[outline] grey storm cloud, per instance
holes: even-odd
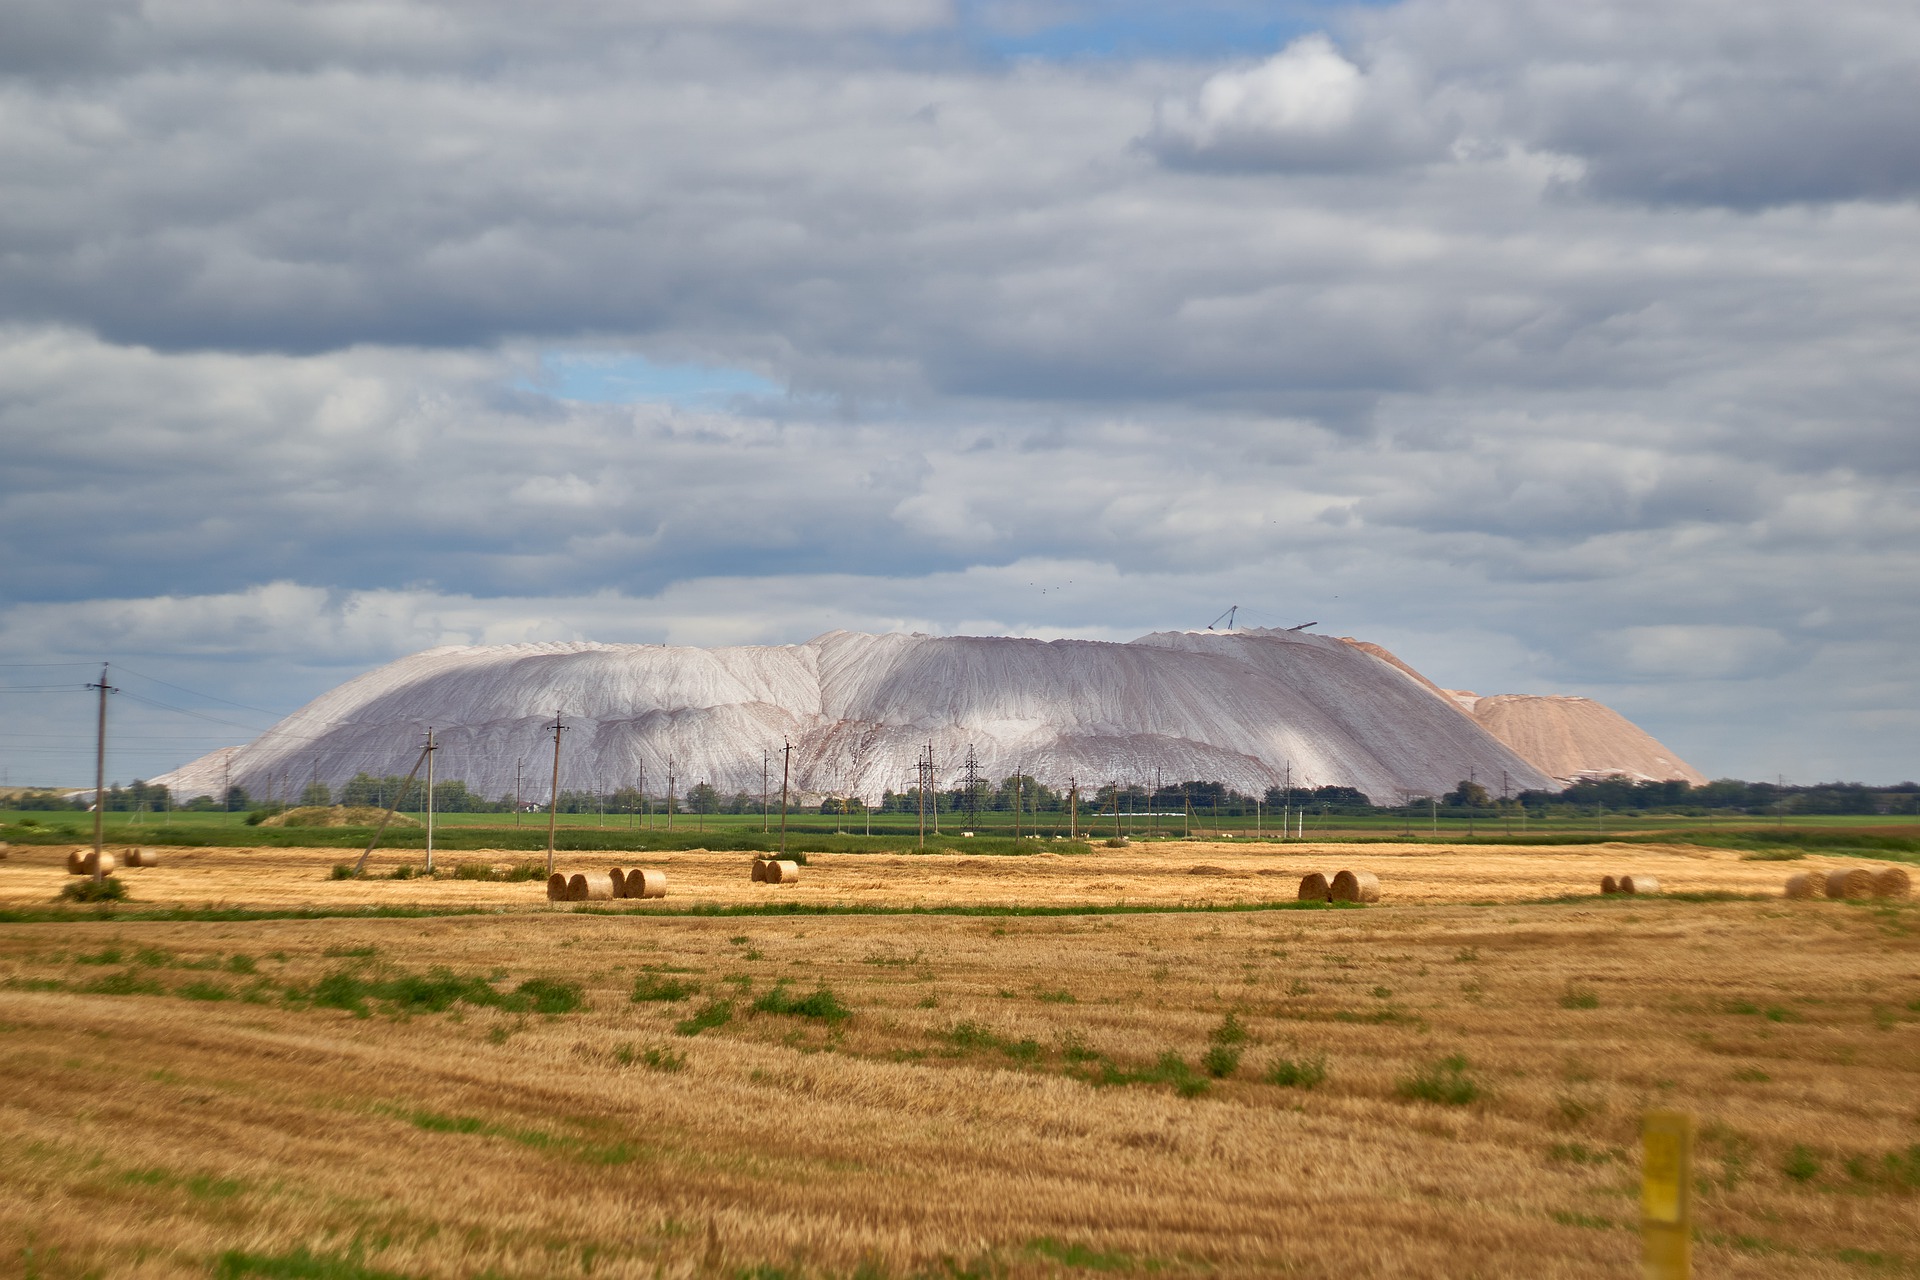
[[[1330,15],[1329,27],[1244,58],[992,59],[967,44],[946,4],[614,3],[514,3],[0,0],[0,649],[93,655],[84,639],[220,665],[251,654],[305,696],[361,664],[443,640],[541,638],[776,640],[838,625],[1128,637],[1244,604],[1280,626],[1326,616],[1482,692],[1575,690],[1610,699],[1713,772],[1830,766],[1874,778],[1920,720],[1920,672],[1906,654],[1920,541],[1915,163],[1920,21],[1908,6],[1425,0]],[[738,371],[762,390],[694,403],[594,403],[552,383],[545,360],[573,353]],[[1790,708],[1803,739],[1769,734]]]

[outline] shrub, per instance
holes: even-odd
[[[547,879],[548,873],[544,865],[534,861],[525,861],[516,865],[503,874],[500,878],[510,882],[521,882]]]
[[[1107,848],[1124,848],[1128,846],[1129,842],[1125,837],[1110,837],[1102,841],[1103,846]]]
[[[1209,1075],[1215,1078],[1225,1078],[1237,1070],[1241,1056],[1240,1051],[1225,1044],[1216,1044],[1209,1048],[1202,1059],[1202,1065]]]
[[[122,901],[128,897],[124,883],[114,876],[107,876],[97,882],[90,876],[72,881],[61,890],[61,898],[72,901],[83,902]]]
[[[1467,1074],[1468,1060],[1462,1055],[1451,1055],[1398,1082],[1397,1091],[1403,1098],[1456,1106],[1469,1105],[1481,1096],[1480,1086]]]
[[[458,880],[483,881],[492,881],[501,878],[491,865],[483,863],[461,863],[454,869],[454,878]]]
[[[1325,1056],[1317,1056],[1311,1059],[1277,1059],[1269,1067],[1263,1078],[1267,1083],[1284,1087],[1293,1087],[1310,1090],[1324,1081],[1327,1075]]]
[[[329,878],[336,881],[358,878],[354,869],[347,864],[337,863],[332,867]]]
[[[1247,1032],[1234,1013],[1228,1012],[1218,1027],[1210,1035],[1210,1039],[1215,1045],[1228,1046],[1244,1043],[1249,1037]]]
[[[631,1044],[619,1046],[615,1053],[615,1059],[622,1066],[632,1065],[637,1062],[649,1069],[669,1073],[677,1073],[685,1068],[687,1059],[685,1052],[677,1052],[665,1046],[656,1046],[637,1051]]]

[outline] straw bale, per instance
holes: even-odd
[[[10,846],[8,842],[4,841],[0,841],[0,860],[6,860],[10,855]]]
[[[612,883],[613,895],[615,899],[629,897],[625,881],[627,873],[624,869],[616,867],[611,869],[608,874]]]
[[[551,901],[568,901],[568,877],[563,873],[555,872],[548,877],[547,884],[547,898]]]
[[[156,849],[142,847],[140,848],[130,848],[124,851],[124,866],[131,868],[151,868],[159,865],[159,855]]]
[[[1907,898],[1911,892],[1911,881],[1908,871],[1899,867],[1887,867],[1876,874],[1874,882],[1874,893],[1876,897],[1889,898]]]
[[[87,874],[85,862],[88,851],[83,849],[70,850],[66,859],[66,871],[72,875]]]
[[[1328,881],[1324,874],[1317,872],[1311,872],[1301,879],[1297,896],[1299,900],[1331,901]]]
[[[1817,896],[1821,887],[1819,880],[1812,873],[1800,873],[1787,878],[1785,889],[1785,897],[1792,899],[1810,899]]]
[[[766,882],[772,884],[796,884],[799,877],[799,863],[792,861],[773,860],[767,864],[765,875]]]
[[[1650,875],[1623,875],[1619,881],[1619,890],[1622,894],[1633,895],[1659,894],[1661,887],[1659,881]]]
[[[1601,891],[1603,895],[1612,895],[1621,892],[1617,878],[1609,874],[1603,876],[1601,883]]]
[[[1871,896],[1875,889],[1875,877],[1873,872],[1863,867],[1832,870],[1827,875],[1825,887],[1826,897],[1834,899],[1861,898]]]
[[[754,858],[752,865],[751,879],[755,883],[761,883],[766,881],[767,877],[768,860],[763,858]]]
[[[612,877],[606,872],[575,873],[568,879],[566,893],[568,901],[592,901],[609,900],[614,897]]]
[[[628,872],[626,880],[627,896],[631,898],[642,899],[664,898],[666,894],[666,876],[664,871],[652,869],[640,869],[636,868]]]
[[[1367,871],[1352,871],[1343,869],[1336,874],[1330,885],[1330,899],[1334,901],[1365,903],[1378,902],[1380,897],[1380,888],[1377,876]]]

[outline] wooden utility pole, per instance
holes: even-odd
[[[769,800],[770,793],[770,783],[769,779],[770,767],[770,754],[763,746],[763,833],[769,832],[770,826]]]
[[[785,859],[787,835],[787,818],[790,772],[791,742],[783,739],[783,771],[780,839],[780,851],[782,859]]]
[[[424,747],[416,759],[397,794],[383,816],[382,820],[354,869],[355,876],[363,870],[367,860],[406,794],[422,764],[427,759],[428,753]]]
[[[103,663],[99,683],[88,686],[99,691],[97,723],[96,756],[96,800],[94,808],[93,838],[94,862],[93,878],[96,884],[104,882],[104,767],[108,693],[118,692],[107,684],[108,664]]]
[[[516,759],[516,783],[514,791],[514,800],[515,822],[517,828],[521,823],[521,807],[523,768],[524,760]]]
[[[670,833],[673,829],[673,822],[675,806],[675,795],[677,780],[677,760],[670,756],[668,774],[668,785],[666,799],[666,828]]]
[[[434,832],[435,798],[434,794],[435,772],[433,756],[437,749],[433,730],[431,726],[427,732],[425,749],[427,775],[426,779],[425,830],[425,871],[432,875],[434,868],[434,849],[433,840]]]
[[[553,733],[554,751],[550,797],[550,805],[547,850],[547,870],[550,877],[554,873],[555,853],[555,834],[557,819],[557,806],[559,791],[560,756],[561,736],[567,727],[563,724],[561,712],[556,709],[556,720],[549,728]]]
[[[1077,822],[1077,776],[1070,776],[1069,787],[1070,838],[1077,841],[1078,837]]]

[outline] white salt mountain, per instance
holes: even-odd
[[[916,756],[931,742],[940,788],[956,786],[969,746],[987,779],[1024,772],[1057,789],[1076,779],[1086,792],[1104,784],[1207,779],[1253,795],[1291,779],[1294,788],[1349,785],[1388,805],[1449,789],[1470,774],[1492,787],[1551,788],[1554,780],[1478,725],[1421,677],[1376,648],[1289,630],[1152,634],[1129,643],[832,632],[800,645],[717,648],[581,643],[436,648],[388,664],[337,687],[227,757],[217,752],[157,780],[186,796],[216,793],[230,781],[257,797],[291,798],[313,779],[337,788],[356,773],[402,774],[412,766],[428,726],[437,732],[436,774],[493,799],[519,793],[530,803],[548,798],[555,714],[568,726],[561,745],[561,789],[604,792],[641,784],[654,795],[705,781],[725,793],[760,793],[766,757],[777,796],[783,740],[792,742],[793,788],[797,796],[856,795],[871,799],[914,786]]]

